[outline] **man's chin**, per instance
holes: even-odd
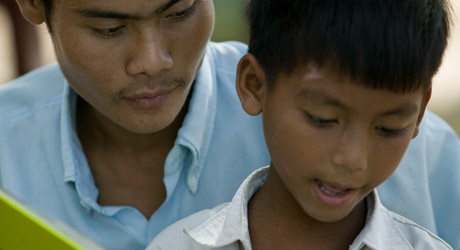
[[[145,124],[131,124],[123,126],[122,127],[126,130],[134,134],[145,135],[153,134],[161,132],[167,129],[168,127],[171,123],[161,124],[148,124],[148,122]]]

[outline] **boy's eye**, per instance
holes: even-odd
[[[338,123],[338,121],[334,119],[323,119],[312,115],[308,113],[306,113],[307,118],[312,124],[317,126],[322,127],[328,126],[333,124]]]
[[[377,130],[382,134],[385,136],[389,137],[393,137],[397,136],[404,135],[404,134],[407,130],[406,128],[402,129],[392,129],[381,126],[377,126],[376,129]]]
[[[109,37],[111,37],[119,35],[124,31],[126,27],[124,26],[120,26],[118,27],[106,29],[100,29],[94,28],[95,31],[100,34]]]
[[[183,11],[177,12],[173,14],[167,16],[167,18],[171,19],[175,19],[176,20],[181,19],[189,15],[192,11],[194,7],[194,6],[191,7]]]

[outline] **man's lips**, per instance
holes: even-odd
[[[133,105],[139,108],[144,109],[149,109],[157,107],[164,103],[164,102],[167,98],[169,94],[173,90],[158,90],[154,91],[144,91],[135,93],[124,97],[125,101],[126,100]]]

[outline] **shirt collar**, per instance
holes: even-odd
[[[185,233],[198,243],[204,245],[211,247],[222,247],[237,241],[240,241],[246,249],[251,249],[251,245],[249,235],[247,212],[248,203],[251,198],[264,183],[268,173],[268,167],[264,167],[256,171],[252,174],[243,182],[231,202],[215,215],[197,227],[189,230],[185,229]]]
[[[214,123],[216,108],[216,83],[215,67],[213,59],[212,50],[209,45],[201,67],[194,83],[192,95],[189,104],[189,108],[184,120],[182,127],[178,130],[178,137],[176,143],[186,148],[190,154],[189,160],[186,164],[187,168],[187,186],[192,193],[196,193],[199,181],[208,149],[212,134]],[[165,166],[165,173],[172,173],[177,169],[170,169],[169,166]]]
[[[382,205],[376,190],[374,190],[367,198],[368,215],[365,227],[363,229],[357,237],[350,248],[351,250],[372,249],[413,249],[410,244],[394,222],[391,212]]]
[[[247,178],[239,188],[232,201],[220,210],[213,216],[195,228],[183,230],[189,237],[201,245],[218,248],[240,241],[246,249],[252,249],[250,241],[248,225],[247,212],[248,202],[255,193],[264,183],[268,172],[268,166],[256,171]],[[368,210],[366,225],[354,241],[350,248],[351,250],[372,249],[413,249],[398,228],[394,223],[390,212],[380,202],[377,192],[373,191],[366,199]]]
[[[63,97],[61,111],[61,147],[64,169],[64,182],[73,183],[82,201],[81,202],[98,210],[100,208],[96,201],[98,194],[98,189],[96,188],[94,180],[85,156],[79,139],[76,130],[76,108],[78,96],[74,90],[70,87],[69,83],[65,80],[63,91]]]

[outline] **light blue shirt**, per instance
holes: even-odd
[[[58,66],[54,65],[39,69],[0,88],[0,186],[36,208],[61,220],[108,249],[144,249],[153,238],[165,227],[182,218],[205,208],[210,208],[230,200],[243,180],[256,169],[269,164],[269,156],[264,142],[261,118],[247,115],[241,107],[235,89],[235,73],[238,60],[248,50],[244,44],[234,43],[210,43],[195,83],[188,113],[174,145],[166,160],[164,182],[167,192],[166,201],[148,220],[137,210],[131,207],[100,206],[97,202],[98,192],[75,130],[75,112],[77,95],[69,86]],[[428,112],[425,117],[419,136],[411,145],[408,153],[396,175],[380,191],[381,198],[386,206],[436,232],[456,248],[460,246],[460,217],[458,213],[460,205],[460,167],[458,139],[453,131],[440,119]]]

